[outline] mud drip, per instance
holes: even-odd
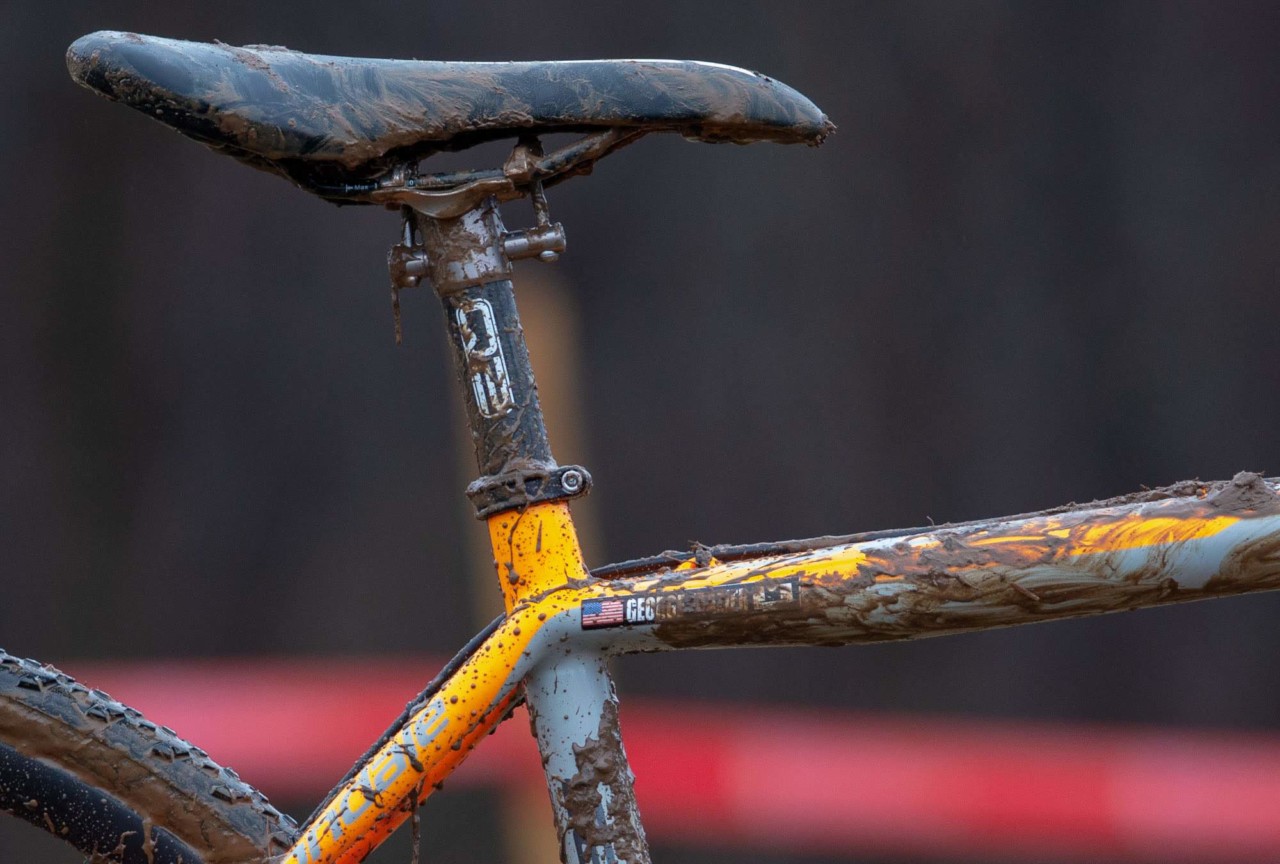
[[[580,864],[595,864],[595,849],[613,850],[617,861],[629,864],[647,864],[649,857],[642,828],[634,818],[639,809],[635,800],[632,774],[623,751],[616,701],[605,702],[597,735],[572,748],[578,771],[571,779],[561,782],[559,792],[562,806],[569,815],[570,827],[576,843]]]
[[[571,649],[556,649],[565,653],[558,661],[538,667],[525,681],[531,724],[541,752],[560,842],[561,860],[567,864],[650,864],[650,857],[633,791],[633,776],[627,764],[618,722],[618,702],[604,656],[574,653]]]

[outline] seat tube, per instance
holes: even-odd
[[[565,864],[650,864],[650,855],[634,797],[633,778],[622,743],[618,718],[618,702],[605,656],[571,651],[551,662],[542,664],[526,679],[526,696],[556,818],[561,858]]]
[[[418,214],[417,222],[426,254],[428,276],[444,307],[455,364],[461,382],[480,477],[466,490],[479,516],[487,522],[500,584],[508,612],[527,597],[589,578],[567,500],[588,491],[591,476],[581,466],[559,466],[553,458],[515,302],[510,263],[503,249],[503,228],[493,198],[460,216],[446,219]],[[619,732],[617,699],[605,656],[567,640],[525,679],[525,693],[550,792],[563,861],[567,864],[649,864],[650,858],[634,797],[633,781]]]

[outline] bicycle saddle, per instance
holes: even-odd
[[[817,144],[834,128],[812,102],[779,81],[734,67],[692,61],[622,60],[527,62],[442,62],[369,59],[306,54],[275,46],[233,46],[103,31],[79,38],[67,51],[67,65],[76,82],[142,111],[189,136],[256,167],[281,174],[306,187],[321,182],[352,182],[382,174],[394,166],[444,150],[459,150],[487,140],[559,132],[598,132],[603,130],[672,131],[700,141],[746,143],[758,141]]]

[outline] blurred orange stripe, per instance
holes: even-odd
[[[654,841],[820,853],[1022,857],[1029,860],[1280,861],[1280,735],[1180,731],[873,715],[730,704],[719,706],[628,699],[621,716],[646,825]],[[72,664],[67,671],[168,725],[277,799],[310,800],[326,792],[443,663],[437,658],[362,660],[240,660]],[[541,783],[540,765],[522,713],[481,746],[454,778],[462,784]]]

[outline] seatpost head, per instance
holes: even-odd
[[[499,173],[467,172],[469,179],[451,188],[440,188],[441,175],[421,179],[410,165],[397,168],[384,190],[394,190],[394,197],[386,197],[387,206],[400,206],[403,222],[401,241],[392,247],[388,257],[397,345],[401,340],[399,291],[418,286],[425,277],[440,296],[474,285],[509,277],[513,260],[533,258],[549,263],[557,260],[567,247],[563,225],[551,221],[542,175],[547,166],[537,137],[520,139]],[[499,200],[530,195],[535,213],[535,227],[506,232],[498,213]]]

